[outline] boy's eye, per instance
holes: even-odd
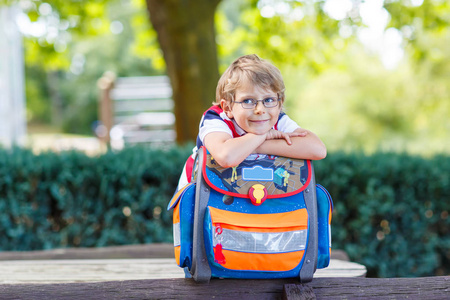
[[[267,97],[269,98],[265,98],[264,101],[265,104],[269,104],[273,103],[277,101],[277,99],[273,97]]]
[[[251,99],[244,99],[242,102],[242,103],[247,104],[254,104],[256,101],[255,100],[250,98]]]
[[[248,98],[236,103],[241,103],[242,107],[247,109],[251,109],[256,107],[258,103],[259,102],[260,102],[267,108],[272,108],[277,106],[278,104],[278,98],[274,97],[268,97],[261,100],[257,100],[252,98]]]

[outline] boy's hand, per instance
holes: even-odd
[[[298,130],[294,132],[288,133],[279,131],[272,129],[267,132],[266,139],[266,140],[277,139],[285,139],[288,145],[290,145],[292,144],[291,137],[303,137],[307,135],[307,131],[305,130],[301,130],[303,131]]]

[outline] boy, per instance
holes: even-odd
[[[326,149],[323,143],[314,133],[301,128],[282,111],[282,107],[285,97],[285,87],[280,71],[273,65],[255,55],[246,55],[235,60],[222,75],[218,83],[216,91],[216,101],[213,106],[204,113],[200,123],[197,146],[194,150],[194,154],[199,147],[204,145],[218,164],[225,168],[237,166],[251,154],[256,153],[267,154],[302,159],[320,160],[326,157]],[[188,159],[179,183],[179,189],[189,182],[191,178],[193,163],[193,155]]]

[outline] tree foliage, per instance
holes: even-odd
[[[96,82],[106,70],[112,71],[121,76],[161,75],[165,66],[156,40],[149,39],[147,35],[151,30],[144,4],[139,2],[103,1],[100,15],[98,10],[92,9],[97,14],[89,13],[89,8],[78,9],[79,1],[68,2],[67,6],[62,2],[52,2],[52,5],[64,5],[63,16],[58,6],[52,6],[51,13],[42,14],[40,7],[46,2],[34,1],[32,6],[23,6],[24,11],[28,12],[34,28],[43,25],[46,29],[41,36],[34,36],[28,27],[25,37],[26,89],[28,118],[31,123],[50,123],[66,132],[92,134],[91,126],[97,118],[97,92]],[[92,25],[66,27],[68,18]],[[47,38],[55,27],[59,28],[57,32],[58,41]],[[140,38],[143,42],[134,42]]]
[[[445,62],[436,61],[412,62],[413,58],[408,57],[394,70],[386,70],[379,62],[378,57],[368,54],[361,46],[355,45],[334,59],[333,66],[313,78],[297,71],[288,71],[287,86],[298,87],[298,92],[287,94],[292,104],[289,108],[292,115],[302,125],[313,130],[324,139],[329,149],[344,149],[348,150],[357,148],[369,151],[379,150],[404,151],[426,154],[441,152],[449,152],[445,142],[449,139],[450,120],[447,116],[450,115],[448,75],[442,76],[443,72],[449,75],[450,65]],[[433,71],[441,68],[446,71]],[[339,65],[346,65],[344,70]],[[441,42],[447,43],[448,39]]]
[[[225,66],[238,54],[254,52],[270,60],[280,67],[284,75],[287,87],[287,99],[286,108],[302,126],[313,130],[323,138],[330,149],[348,149],[359,148],[372,151],[376,149],[403,150],[424,153],[449,151],[442,142],[450,138],[450,122],[446,115],[450,115],[449,67],[450,9],[447,1],[384,1],[384,6],[374,7],[387,16],[387,21],[381,33],[394,35],[401,39],[396,50],[404,55],[396,67],[386,69],[380,62],[379,51],[388,52],[388,48],[363,46],[360,41],[364,31],[371,30],[367,17],[367,7],[361,7],[365,2],[353,1],[346,14],[337,18],[326,9],[326,4],[334,1],[248,1],[244,3],[230,0],[223,2],[218,18],[223,26],[218,28],[218,48]],[[378,1],[365,1],[370,4]]]
[[[328,136],[337,122],[341,125],[340,132],[328,140],[333,144],[345,146],[345,141],[354,145],[377,144],[389,134],[394,139],[401,135],[407,139],[418,140],[417,136],[433,137],[431,144],[444,137],[449,130],[445,116],[448,112],[449,34],[450,6],[448,1],[430,0],[340,1],[341,6],[347,4],[345,13],[338,16],[327,7],[337,1],[295,0],[223,0],[215,11],[215,27],[220,72],[234,59],[241,54],[256,53],[280,66],[288,86],[286,107],[299,117],[299,123]],[[42,106],[59,103],[63,116],[69,110],[74,117],[63,117],[62,121],[67,131],[89,132],[90,123],[95,120],[96,96],[95,80],[106,70],[115,71],[119,76],[159,74],[165,71],[166,65],[163,58],[168,59],[168,50],[160,50],[157,32],[151,26],[146,3],[142,0],[53,1],[3,0],[8,4],[19,4],[28,15],[33,25],[46,24],[47,31],[39,36],[27,35],[25,41],[27,72],[27,97],[31,119],[49,122],[57,111]],[[397,34],[402,39],[400,51],[404,51],[404,58],[396,69],[386,70],[379,64],[376,51],[360,45],[361,34],[368,26],[364,18],[363,4],[381,3],[380,8],[388,18],[384,31]],[[212,84],[205,85],[206,80],[196,79],[190,91],[184,92],[177,101],[178,108],[199,97],[194,91],[208,90],[204,105],[213,101]],[[315,118],[328,125],[309,122],[306,107],[325,107],[327,112],[319,111]],[[190,116],[184,123],[195,134],[200,111]],[[123,26],[122,33],[111,33],[118,24]],[[433,126],[432,120],[441,120],[444,126]],[[185,48],[186,57],[194,57],[192,50]],[[215,78],[201,70],[201,78]],[[56,77],[59,83],[55,89],[50,86]],[[90,115],[75,113],[90,110]],[[176,5],[176,0],[164,2]],[[336,112],[330,112],[326,107],[334,108]],[[217,62],[211,62],[212,70]],[[323,120],[327,113],[331,118]],[[199,3],[189,2],[191,6]],[[79,87],[74,93],[73,87]]]

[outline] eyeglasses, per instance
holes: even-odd
[[[240,103],[244,109],[253,109],[257,106],[258,102],[262,102],[265,107],[268,108],[272,108],[277,106],[280,99],[276,97],[268,97],[261,100],[251,99],[253,98],[245,99],[241,102],[233,101],[236,103]]]

